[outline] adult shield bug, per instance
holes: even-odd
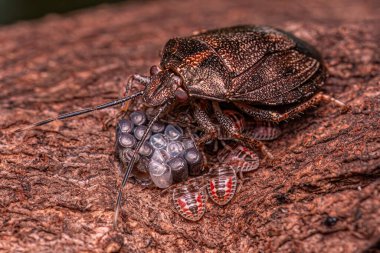
[[[218,123],[231,137],[249,147],[258,147],[269,158],[273,157],[263,143],[248,135],[238,131],[232,121],[224,115],[221,108],[221,104],[230,104],[256,120],[279,122],[290,118],[323,100],[335,101],[339,105],[344,106],[344,104],[320,92],[326,77],[326,71],[320,55],[312,46],[289,33],[270,27],[244,25],[207,31],[187,37],[170,39],[164,47],[160,66],[153,66],[150,71],[150,76],[133,75],[127,85],[129,95],[124,98],[98,106],[60,115],[55,118],[45,120],[32,125],[31,127],[43,125],[55,120],[59,120],[99,110],[141,97],[146,106],[154,108],[156,112],[137,144],[122,181],[118,194],[115,213],[115,225],[117,220],[122,194],[122,190],[125,185],[136,160],[140,148],[145,141],[153,125],[164,113],[172,105],[187,103],[191,109],[197,123],[203,130],[204,134],[197,142],[197,146],[201,148],[204,143],[218,137],[217,128],[203,107],[210,103]],[[135,82],[146,87],[130,95]]]

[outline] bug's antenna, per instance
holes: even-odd
[[[23,131],[31,129],[35,127],[44,125],[54,121],[61,120],[68,118],[73,117],[98,110],[100,110],[120,104],[121,104],[136,97],[141,96],[144,92],[145,91],[140,91],[130,96],[117,100],[106,103],[98,106],[85,108],[77,111],[67,113],[59,115],[57,117],[44,120],[30,125],[24,128],[17,129],[16,132],[19,131]]]
[[[118,227],[117,226],[117,222],[122,198],[122,191],[126,184],[133,167],[136,161],[137,154],[139,150],[143,144],[146,140],[149,132],[151,130],[152,126],[158,119],[161,113],[166,109],[170,102],[166,102],[162,107],[160,107],[156,115],[152,118],[147,127],[141,139],[138,143],[137,146],[134,151],[132,157],[124,175],[122,183],[119,189],[116,205],[114,217],[114,228]]]

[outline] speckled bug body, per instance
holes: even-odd
[[[240,133],[222,111],[220,105],[224,103],[233,105],[241,111],[257,120],[279,122],[293,116],[315,104],[327,96],[317,92],[324,83],[326,72],[319,53],[310,45],[290,34],[274,28],[259,26],[239,26],[208,31],[188,37],[171,39],[166,44],[163,51],[160,67],[152,67],[150,81],[147,85],[143,96],[146,103],[150,106],[157,106],[165,104],[172,98],[177,101],[189,101],[193,109],[195,119],[205,133],[198,142],[199,147],[208,141],[217,137],[217,130],[204,108],[204,104],[211,102],[218,124],[235,139],[242,142],[251,147],[259,147],[267,156],[272,157],[263,144],[254,138]],[[143,76],[134,76],[139,80],[143,80]]]
[[[46,124],[55,120],[59,120],[102,109],[141,97],[146,107],[155,109],[155,113],[138,143],[132,156],[125,173],[118,194],[115,215],[115,225],[117,220],[122,197],[122,190],[125,185],[137,158],[139,150],[147,139],[150,129],[155,122],[174,106],[188,104],[192,111],[195,120],[204,133],[197,141],[197,147],[202,148],[205,143],[218,137],[218,128],[204,108],[210,104],[218,125],[234,139],[251,148],[259,148],[268,158],[274,158],[263,143],[244,133],[239,132],[232,120],[224,115],[222,109],[224,104],[230,105],[241,111],[248,117],[258,120],[278,122],[288,119],[309,108],[322,100],[332,100],[344,107],[344,104],[318,91],[325,84],[326,70],[319,54],[312,46],[289,33],[270,27],[244,25],[207,31],[187,37],[170,39],[164,46],[160,66],[153,66],[150,71],[150,76],[132,75],[127,85],[127,93],[125,98],[98,106],[60,115],[55,118],[42,121],[32,125],[32,127]],[[136,82],[145,87],[132,94],[137,89]]]

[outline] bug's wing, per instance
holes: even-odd
[[[206,44],[194,38],[176,38],[168,41],[165,45],[161,62],[161,66],[166,69],[171,69],[176,71],[183,79],[187,90],[190,96],[220,100],[224,100],[227,88],[226,86],[229,82],[229,73],[219,56]]]
[[[244,73],[233,79],[231,88],[227,97],[232,101],[245,101],[260,104],[273,105],[285,103],[288,99],[289,93],[296,91],[299,96],[301,96],[303,91],[302,88],[298,90],[303,84],[307,84],[308,80],[321,68],[320,64],[317,60],[295,50],[286,51],[275,53],[262,58],[261,60]],[[308,90],[317,88],[312,86],[310,86]]]
[[[266,55],[276,52],[290,49],[296,47],[296,42],[283,32],[270,27],[244,25],[246,26],[238,26],[213,30],[193,36],[196,39],[206,44],[216,52],[226,67],[233,77],[237,76],[248,70],[252,66],[262,59]]]

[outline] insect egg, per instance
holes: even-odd
[[[139,150],[139,154],[143,155],[144,156],[149,156],[153,153],[153,149],[151,145],[147,142],[145,142],[141,147]]]
[[[194,142],[190,139],[183,139],[182,142],[184,146],[185,149],[195,148],[195,146]]]
[[[151,136],[150,140],[150,144],[156,149],[164,149],[167,145],[167,141],[164,135],[160,133],[158,133]]]
[[[185,159],[191,164],[197,163],[200,159],[200,153],[194,148],[190,148],[192,149],[187,150],[185,154]]]
[[[171,157],[176,157],[182,155],[184,151],[184,147],[182,143],[178,141],[172,141],[174,142],[170,142],[167,147],[167,151]]]
[[[128,148],[121,150],[121,158],[125,163],[130,161],[134,152],[132,149]],[[136,161],[137,161],[141,158],[140,157],[138,154],[136,157]]]
[[[145,142],[138,151],[139,158],[136,162],[132,175],[136,178],[145,180],[146,178],[160,188],[165,188],[174,182],[176,183],[185,181],[189,175],[200,175],[203,163],[203,158],[200,152],[196,148],[194,141],[190,138],[191,136],[184,137],[184,132],[181,127],[173,124],[168,124],[160,121],[153,124]],[[122,119],[118,124],[118,129],[116,133],[117,143],[117,153],[123,168],[128,165],[131,160],[132,155],[136,148],[137,143],[142,137],[147,128],[148,123],[145,117],[148,117],[146,113],[141,111],[134,111],[129,116],[129,120]],[[144,121],[146,123],[139,124]]]
[[[135,137],[128,133],[124,133],[122,132],[119,136],[119,144],[123,147],[127,148],[131,148],[135,146],[136,142],[136,141]]]
[[[191,148],[187,150],[186,151],[184,155],[185,160],[188,162],[189,166],[189,174],[193,176],[196,176],[201,174],[202,164],[202,160],[200,152],[195,148]]]
[[[146,120],[146,116],[145,113],[144,113],[140,111],[135,111],[130,114],[130,118],[132,122],[136,125],[140,125],[144,124]]]
[[[165,151],[166,150],[156,149],[153,154],[151,160],[162,163],[165,163],[170,157],[170,155]]]
[[[183,158],[179,157],[177,157],[170,159],[168,162],[168,164],[171,169],[173,176],[173,181],[176,183],[184,181],[188,178],[188,168],[187,163]]]
[[[120,132],[127,133],[131,132],[131,131],[133,128],[134,127],[132,122],[128,120],[124,119],[123,119],[121,120],[120,120],[117,126],[117,128]]]
[[[162,188],[166,188],[170,186],[172,184],[173,180],[171,170],[169,166],[163,163],[153,160],[149,163],[149,172],[152,180],[157,187]]]
[[[153,133],[160,133],[164,131],[165,127],[165,125],[163,123],[159,122],[155,122],[152,126],[153,127],[151,129]]]
[[[168,125],[165,129],[165,135],[171,140],[177,140],[181,138],[183,134],[183,130],[180,128],[176,126],[172,125]]]
[[[134,130],[134,136],[139,140],[141,140],[144,134],[146,129],[147,129],[147,126],[141,125],[137,126]],[[147,138],[147,140],[150,136],[150,133],[149,131]]]

